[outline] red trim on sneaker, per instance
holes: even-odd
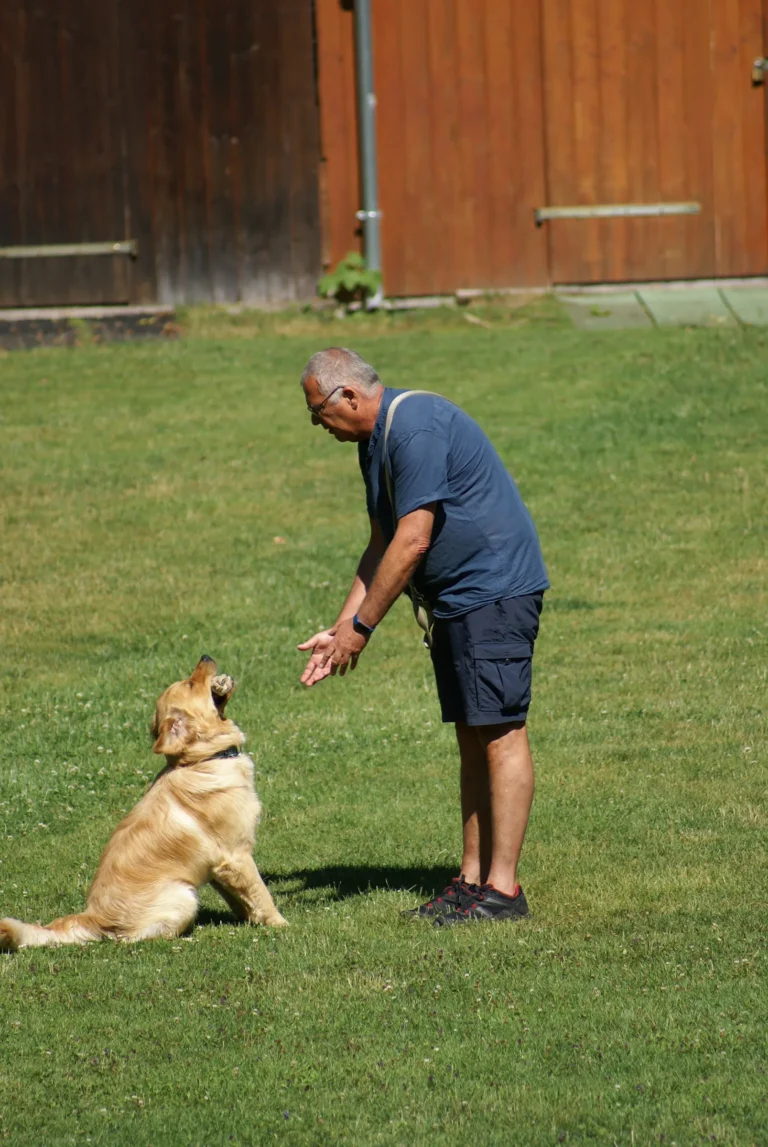
[[[510,899],[515,899],[520,894],[521,888],[518,882],[515,886],[512,894],[503,893],[495,886],[489,882],[488,882],[482,887],[491,889],[498,894],[506,897]]]

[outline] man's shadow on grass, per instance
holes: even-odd
[[[338,865],[262,875],[273,894],[283,904],[325,901],[340,901],[377,890],[406,891],[421,899],[430,896],[446,886],[454,872],[443,866],[417,866],[411,867]],[[230,912],[202,907],[196,921],[198,925],[230,925],[240,923]]]

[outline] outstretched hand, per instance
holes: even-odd
[[[345,675],[347,668],[355,669],[360,654],[367,644],[367,638],[356,632],[350,620],[345,620],[329,630],[319,632],[297,647],[299,651],[313,650],[300,680],[308,687],[320,682],[330,675]]]

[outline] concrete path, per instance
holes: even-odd
[[[556,295],[577,328],[587,330],[603,330],[658,326],[737,327],[741,325],[768,325],[768,279],[739,281],[640,285],[614,289],[608,287],[558,290]]]

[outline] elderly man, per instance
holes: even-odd
[[[531,696],[532,658],[547,577],[535,528],[514,483],[486,435],[460,408],[437,395],[414,391],[399,401],[387,425],[391,405],[403,391],[384,387],[374,369],[352,350],[331,347],[312,356],[300,379],[312,421],[342,442],[356,442],[366,491],[371,534],[348,595],[334,624],[297,647],[312,652],[301,679],[307,687],[354,667],[381,621],[402,591],[421,596],[432,609],[431,652],[443,722],[454,723],[459,747],[463,850],[460,874],[438,895],[412,912],[441,926],[480,919],[513,920],[529,915],[527,901],[517,881],[517,866],[533,798],[534,776],[525,723]]]

